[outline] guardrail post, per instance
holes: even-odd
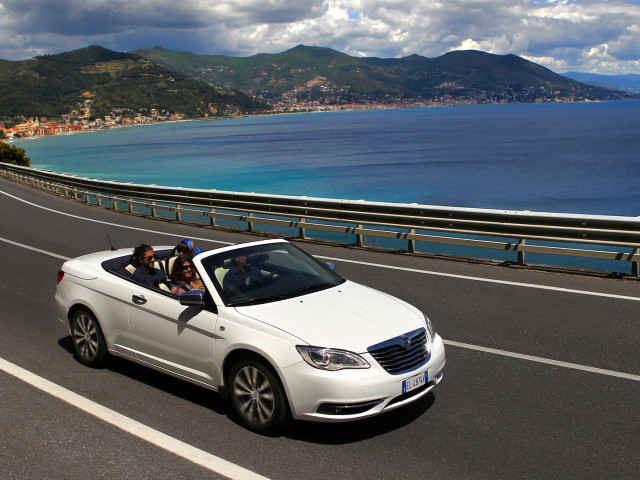
[[[631,275],[636,277],[640,277],[640,262],[638,261],[632,261],[631,264]],[[639,254],[640,252],[640,248],[634,248],[632,251],[632,257]]]
[[[298,237],[301,239],[305,239],[306,237],[306,229],[303,227],[299,227],[299,233]],[[305,218],[300,218],[299,220],[299,224],[303,224],[306,222]]]
[[[211,227],[213,228],[217,227],[216,226],[215,208],[210,208],[210,214],[211,212],[210,219]]]
[[[363,235],[359,233],[356,233],[356,246],[358,247],[362,247],[364,246]],[[356,227],[356,231],[358,229],[362,229],[363,227],[363,225],[362,224],[358,224]]]
[[[520,246],[524,246],[526,243],[526,239],[519,239],[518,241],[517,264],[520,265],[525,265],[525,253],[524,251],[520,251]]]
[[[152,206],[156,205],[155,202],[151,202],[151,207],[152,217],[156,218],[156,209]]]
[[[254,223],[251,220],[253,217],[254,216],[252,212],[249,212],[247,216],[248,230],[250,233],[254,233],[255,231]]]
[[[134,213],[134,207],[132,201],[130,199],[126,202],[128,205],[128,209],[130,214]]]
[[[408,243],[408,252],[411,253],[416,253],[416,241],[409,238]],[[409,235],[417,233],[416,232],[415,228],[410,228],[408,231]]]
[[[99,195],[97,195],[96,198],[97,198],[97,202],[98,206],[102,207],[102,197]]]
[[[181,212],[177,211],[176,212],[176,220],[177,222],[181,222],[182,220]],[[176,209],[180,209],[181,207],[181,205],[177,205],[176,203]]]

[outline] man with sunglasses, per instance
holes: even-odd
[[[157,287],[160,281],[166,280],[166,275],[161,269],[155,268],[156,257],[153,249],[150,245],[142,244],[134,249],[134,259],[138,267],[133,273],[134,277],[143,283]]]

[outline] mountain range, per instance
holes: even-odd
[[[370,57],[358,58],[327,48],[301,46],[276,54],[260,54],[248,57],[234,57],[218,55],[199,55],[188,52],[176,52],[157,47],[132,52],[166,68],[214,85],[238,89],[274,103],[294,99],[298,101],[316,101],[324,104],[374,102],[388,103],[399,102],[451,103],[488,103],[605,100],[628,98],[627,94],[584,84],[557,74],[546,68],[514,55],[495,55],[477,51],[454,51],[433,59],[415,55],[403,58],[386,59]]]
[[[181,114],[188,118],[253,114],[307,106],[358,104],[398,105],[431,105],[477,103],[506,103],[609,100],[640,97],[636,94],[589,85],[557,74],[546,68],[514,55],[495,55],[477,51],[454,51],[432,59],[416,55],[403,58],[386,59],[372,57],[358,58],[327,48],[300,45],[281,53],[237,57],[176,52],[157,47],[122,53],[95,46],[55,55],[45,55],[22,61],[0,60],[0,119],[36,116],[58,117],[90,104],[92,117],[97,118],[116,111],[134,113],[155,110]]]
[[[640,75],[636,74],[614,75],[595,74],[579,72],[569,71],[562,74],[567,77],[583,83],[608,89],[623,91],[640,94]]]

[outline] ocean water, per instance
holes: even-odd
[[[640,101],[593,103],[492,105],[316,113],[222,119],[133,127],[19,141],[19,146],[26,149],[32,166],[103,179],[234,191],[467,207],[571,213],[640,216]]]

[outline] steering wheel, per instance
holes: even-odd
[[[268,282],[272,280],[273,279],[277,279],[276,274],[277,276],[278,272],[277,270],[274,270],[264,277],[262,281],[264,282]]]

